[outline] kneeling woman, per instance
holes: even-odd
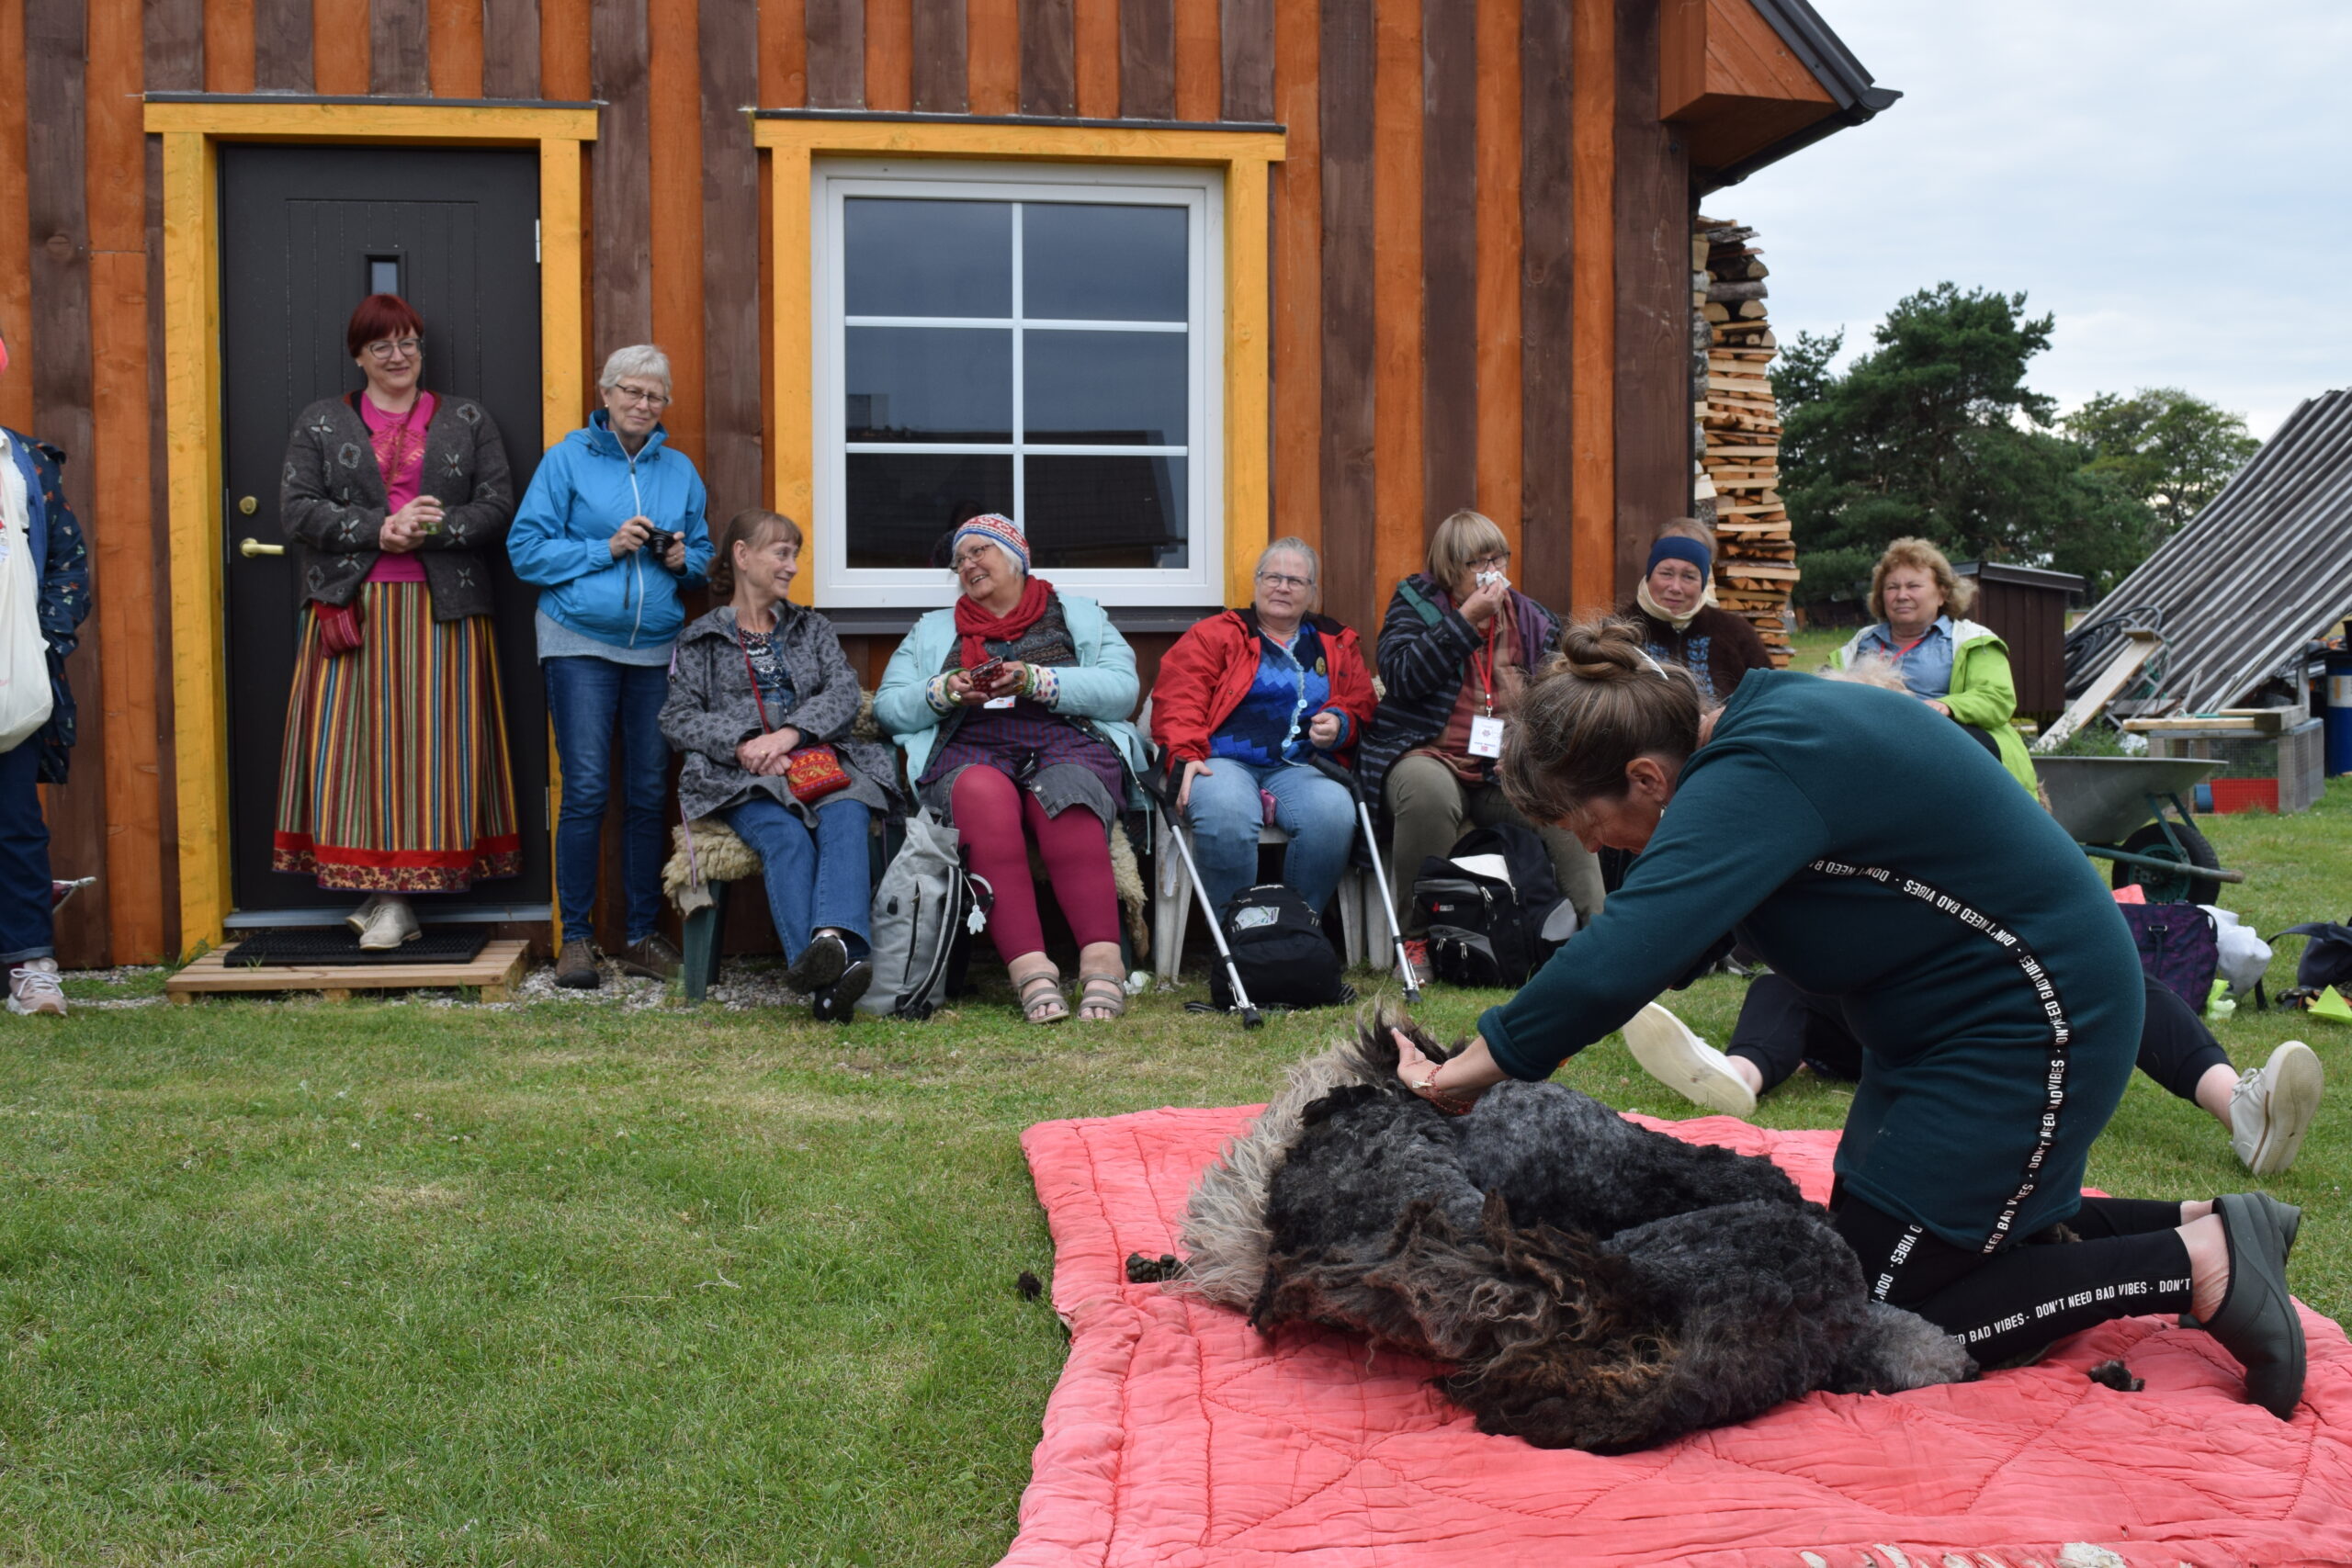
[[[775,512],[754,509],[737,513],[721,535],[709,573],[713,592],[732,597],[686,627],[679,638],[660,728],[683,759],[678,788],[684,817],[720,816],[759,855],[775,926],[790,964],[786,980],[822,1020],[844,1020],[870,983],[868,836],[871,813],[891,807],[895,768],[885,746],[847,738],[859,708],[859,685],[828,619],[785,597],[797,572],[802,536],[797,524]]]
[[[1863,1052],[1860,1077],[1837,1157],[1831,1209],[1879,1299],[1916,1312],[1956,1335],[1982,1365],[2031,1357],[2056,1339],[2115,1316],[2192,1312],[2245,1367],[2248,1396],[2284,1419],[2301,1396],[2305,1347],[2283,1269],[2299,1212],[2257,1194],[2184,1203],[2082,1198],[2086,1158],[2132,1075],[2141,1028],[2143,981],[2127,928],[2088,863],[2032,798],[1998,784],[1999,762],[1927,705],[1886,691],[1776,671],[1749,671],[1724,707],[1707,710],[1687,672],[1652,660],[1628,624],[1570,626],[1560,660],[1526,692],[1501,768],[1504,785],[1530,819],[1569,825],[1585,841],[1642,852],[1601,915],[1507,1004],[1486,1012],[1472,1047],[1436,1069],[1415,1051],[1399,1073],[1418,1091],[1448,1106],[1509,1076],[1533,1080],[1627,1021],[1734,931],[1799,987],[1838,1000]],[[2062,1224],[2084,1240],[2059,1246]]]

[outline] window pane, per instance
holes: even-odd
[[[845,308],[850,315],[907,315],[1008,318],[1012,313],[1012,210],[1010,203],[856,197],[844,200],[843,277]]]
[[[1036,444],[1183,446],[1188,443],[1189,333],[1057,331],[1025,332],[1024,440]]]
[[[948,543],[958,522],[983,512],[1012,513],[1012,457],[851,453],[846,457],[846,523],[847,563],[851,568],[947,569]]]
[[[1012,331],[1005,329],[847,328],[844,375],[846,439],[850,441],[1009,442],[1012,438]]]
[[[1187,209],[1180,207],[1029,202],[1023,206],[1023,315],[1038,319],[1184,321],[1189,316]]]
[[[1046,457],[1025,458],[1024,525],[1036,567],[1136,568],[1182,568],[1188,564],[1183,458],[1140,457]]]

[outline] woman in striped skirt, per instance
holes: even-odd
[[[361,302],[347,327],[347,346],[368,382],[365,389],[307,407],[289,441],[281,497],[282,525],[300,545],[305,612],[287,722],[273,855],[275,870],[314,875],[321,886],[366,892],[368,897],[348,918],[367,949],[393,949],[420,934],[408,895],[466,890],[476,878],[514,875],[521,853],[492,626],[490,550],[501,542],[515,505],[505,453],[495,424],[479,402],[422,389],[424,322],[401,298],[381,293]]]

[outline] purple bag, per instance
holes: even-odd
[[[2182,997],[2201,1016],[2210,1000],[2220,961],[2219,937],[2211,916],[2194,903],[2118,905],[2132,931],[2143,970]]]

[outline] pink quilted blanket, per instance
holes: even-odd
[[[2288,1424],[2240,1401],[2238,1367],[2206,1337],[2151,1317],[2115,1322],[2065,1342],[2041,1366],[1892,1397],[1814,1394],[1753,1420],[1632,1456],[1599,1457],[1483,1435],[1428,1384],[1432,1367],[1337,1334],[1288,1331],[1270,1344],[1235,1314],[1125,1282],[1124,1258],[1171,1251],[1191,1180],[1259,1108],[1166,1111],[1035,1125],[1023,1140],[1057,1247],[1053,1303],[1073,1331],[1069,1362],[1049,1404],[1008,1564],[1024,1567],[1430,1568],[1545,1563],[1905,1564],[1997,1568],[2352,1562],[2352,1349],[2338,1325],[2305,1309],[2312,1359],[2306,1401]],[[1654,1127],[1775,1158],[1815,1200],[1826,1195],[1833,1132],[1776,1133],[1716,1117]],[[2087,1381],[2086,1368],[2119,1356],[2147,1386],[2122,1393]]]

